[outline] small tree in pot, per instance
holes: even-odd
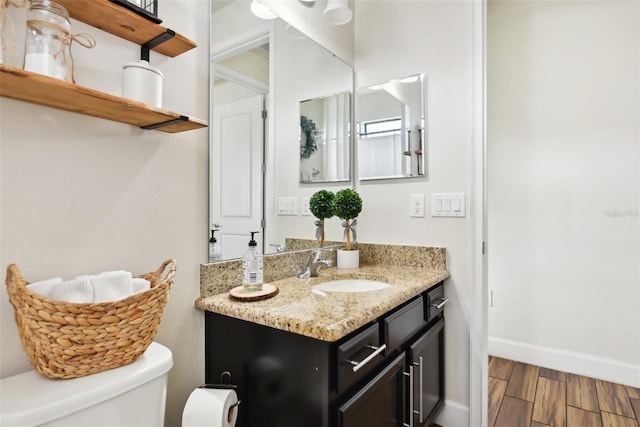
[[[352,227],[358,224],[355,219],[362,210],[362,200],[358,193],[354,190],[349,188],[338,191],[335,195],[333,202],[333,208],[334,214],[343,220],[343,227],[345,227],[346,245],[346,250],[351,250],[351,232],[353,232],[355,242],[355,231]]]
[[[334,216],[333,207],[333,202],[335,197],[334,193],[327,190],[321,190],[312,195],[309,201],[309,208],[311,212],[318,220],[316,223],[317,228],[316,237],[320,242],[320,246],[322,247],[324,243],[324,220]]]

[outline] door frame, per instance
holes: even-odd
[[[470,361],[469,372],[470,384],[469,407],[469,425],[486,427],[488,420],[488,314],[487,297],[488,293],[486,244],[487,234],[487,206],[486,165],[487,153],[486,122],[486,20],[487,0],[473,0],[472,5],[472,147],[471,199],[473,215],[470,226],[471,257],[472,263],[471,277],[472,289],[472,302],[469,326],[470,336]]]

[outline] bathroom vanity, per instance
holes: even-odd
[[[241,302],[231,299],[226,292],[200,297],[195,306],[205,311],[206,383],[221,383],[230,377],[241,402],[237,425],[243,427],[259,426],[300,427],[424,426],[432,424],[444,402],[444,283],[449,274],[447,270],[412,266],[364,265],[355,270],[323,269],[318,277],[306,279],[291,277],[270,282],[279,287],[278,296],[263,301]],[[391,285],[387,288],[370,292],[320,294],[313,292],[314,286],[327,281],[347,278],[383,281]]]

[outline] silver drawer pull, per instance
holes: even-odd
[[[403,375],[409,377],[409,414],[408,412],[409,420],[408,418],[409,423],[403,423],[403,427],[413,427],[414,421],[414,416],[413,416],[416,411],[414,411],[414,367],[409,365],[409,373],[403,372]]]
[[[419,411],[415,411],[413,412],[419,415],[419,421],[421,424],[424,422],[423,417],[423,389],[424,391],[423,385],[423,381],[424,375],[423,368],[424,364],[422,355],[419,358],[419,363],[417,364],[414,361],[414,364],[419,366]]]
[[[363,360],[359,362],[350,360],[345,361],[355,366],[351,369],[355,372],[359,370],[365,365],[379,354],[386,349],[386,343],[379,347],[365,346],[376,351],[373,352]]]
[[[449,300],[449,298],[440,298],[441,301],[443,301],[439,304],[431,304],[431,306],[436,308],[437,309],[441,309]]]

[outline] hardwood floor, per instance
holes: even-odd
[[[495,357],[489,357],[489,398],[488,427],[640,427],[640,389],[632,387],[521,363]]]

